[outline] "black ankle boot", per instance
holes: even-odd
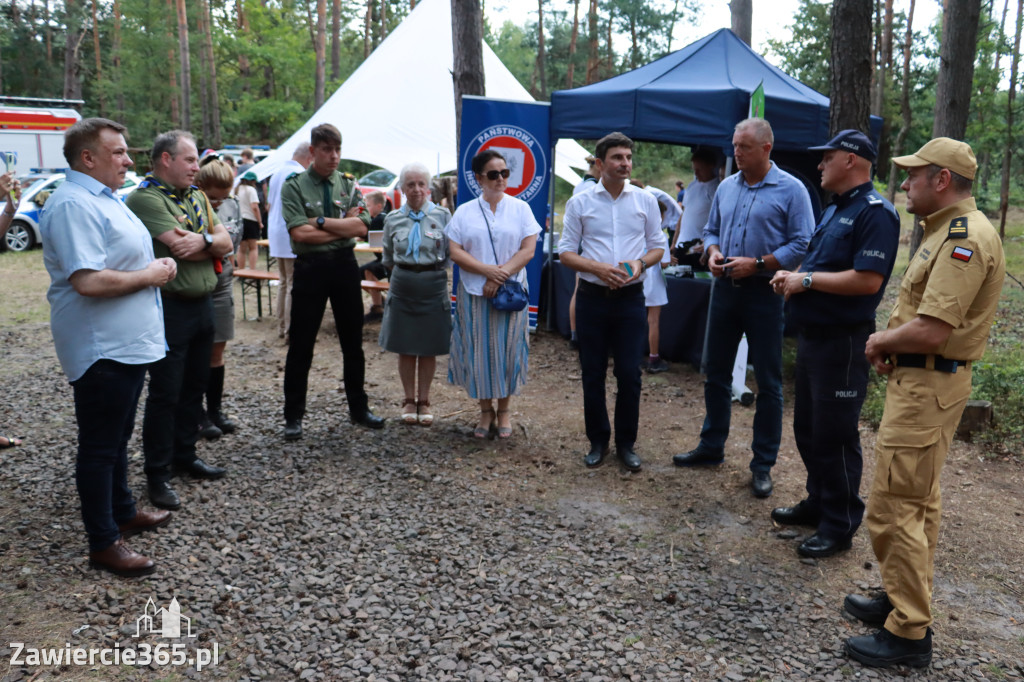
[[[225,366],[210,368],[206,398],[208,419],[224,434],[233,433],[238,426],[221,412],[221,405],[225,375]]]

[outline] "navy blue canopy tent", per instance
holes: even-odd
[[[829,137],[829,99],[771,65],[728,29],[721,29],[647,65],[598,83],[551,93],[553,137],[596,139],[611,131],[619,131],[637,140],[692,145],[703,144],[730,150],[734,125],[747,116],[750,96],[760,82],[764,83],[766,119],[773,124],[776,151],[805,151],[808,147],[823,144]],[[881,120],[873,117],[873,132],[880,130]]]

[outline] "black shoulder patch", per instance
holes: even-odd
[[[285,180],[285,182],[289,181],[296,177],[301,173],[298,172],[293,172],[287,176]]]
[[[968,222],[966,217],[959,217],[952,220],[950,224],[947,239],[960,239],[968,237]]]

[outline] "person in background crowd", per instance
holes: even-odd
[[[231,238],[214,214],[211,219],[205,195],[193,186],[198,167],[198,153],[192,135],[175,129],[157,136],[151,149],[152,171],[126,201],[127,206],[138,216],[152,236],[154,250],[157,255],[174,257],[178,275],[161,291],[167,355],[149,367],[150,380],[143,421],[143,449],[150,501],[158,507],[175,510],[181,507],[180,499],[170,483],[173,473],[187,473],[197,478],[218,479],[227,474],[224,468],[207,464],[195,453],[204,394],[207,386],[214,333],[212,293],[216,286],[220,260],[232,250]]]
[[[510,172],[502,155],[494,150],[484,150],[472,158],[471,167],[482,192],[479,197],[460,206],[445,230],[452,260],[460,269],[448,375],[449,381],[465,389],[469,397],[479,401],[480,417],[473,435],[484,439],[494,433],[503,440],[511,437],[510,400],[527,380],[528,362],[528,309],[514,312],[493,309],[489,301],[507,280],[512,279],[526,285],[525,267],[535,254],[537,235],[542,231],[527,203],[504,193]],[[497,398],[497,412],[492,402]]]
[[[236,171],[236,177],[241,177],[255,165],[255,156],[253,150],[247,147],[240,152],[241,161],[238,165]],[[232,156],[232,162],[234,160]]]
[[[222,401],[225,379],[225,366],[224,353],[227,341],[234,338],[235,309],[233,295],[233,272],[232,257],[242,238],[243,228],[239,202],[232,195],[234,176],[229,166],[215,157],[209,157],[201,163],[201,167],[195,178],[196,185],[206,196],[209,202],[207,213],[214,211],[232,240],[233,251],[223,256],[217,285],[212,294],[214,327],[214,338],[211,350],[210,371],[206,394],[206,410],[201,414],[200,435],[208,440],[235,432],[237,424],[222,412]]]
[[[297,255],[294,276],[290,342],[285,365],[284,390],[285,441],[303,438],[302,421],[305,414],[309,372],[317,337],[328,300],[331,305],[344,362],[343,379],[351,422],[373,429],[383,428],[385,420],[371,412],[365,388],[365,359],[362,346],[363,306],[358,265],[353,250],[357,238],[365,237],[370,220],[353,177],[337,170],[341,154],[341,133],[332,124],[321,124],[311,129],[312,162],[308,170],[287,177],[281,192],[282,211],[292,242],[292,249]]]
[[[931,140],[914,154],[892,159],[909,174],[901,187],[906,192],[908,213],[924,217],[924,237],[902,280],[898,298],[886,330],[873,333],[866,342],[866,358],[880,374],[888,375],[884,412],[876,440],[875,476],[867,507],[866,519],[886,594],[870,599],[853,593],[845,598],[844,609],[857,618],[880,629],[876,633],[848,638],[844,644],[848,655],[869,666],[888,667],[904,664],[916,667],[928,666],[932,656],[931,603],[935,555],[941,512],[940,478],[949,448],[971,392],[972,364],[982,357],[999,302],[1005,273],[1005,259],[1001,239],[982,211],[978,210],[971,191],[978,166],[972,148],[964,142],[942,137]]]
[[[134,427],[136,411],[148,366],[164,357],[164,329],[158,288],[174,280],[177,266],[172,258],[154,258],[152,241],[142,223],[114,194],[123,184],[127,169],[133,166],[124,137],[125,126],[107,119],[86,117],[65,132],[64,155],[70,167],[65,181],[47,201],[40,220],[44,263],[52,281],[47,295],[51,308],[51,329],[59,361],[73,389],[78,438],[75,478],[92,566],[123,576],[143,576],[155,571],[155,561],[128,548],[123,539],[169,524],[171,512],[138,510],[127,479],[127,449]]]
[[[593,155],[588,155],[585,160],[588,162],[589,166],[587,173],[583,176],[582,180],[574,187],[573,196],[592,189],[597,185],[599,178],[599,170],[597,169],[596,160]],[[579,284],[579,274],[577,273],[575,279],[574,289],[569,304],[570,340],[570,348],[574,350],[578,350],[578,336],[576,324],[576,303]]]
[[[867,388],[869,365],[863,353],[868,336],[875,330],[875,312],[895,262],[900,230],[897,210],[876,191],[871,182],[872,165],[876,157],[875,145],[865,134],[845,129],[824,145],[810,151],[823,151],[821,187],[835,196],[814,233],[799,272],[778,271],[770,283],[789,303],[789,321],[798,331],[793,432],[807,472],[806,497],[794,506],[774,509],[770,517],[778,523],[812,526],[817,532],[798,546],[799,555],[824,558],[848,549],[863,517],[864,506],[859,493],[863,465],[859,431],[859,417]]]
[[[783,300],[774,294],[769,282],[774,271],[795,269],[804,256],[814,223],[809,194],[799,180],[778,168],[770,158],[774,138],[769,122],[752,117],[737,124],[733,138],[734,157],[739,171],[721,183],[715,195],[703,237],[709,265],[715,278],[707,325],[705,399],[706,415],[697,448],[673,457],[675,466],[714,466],[723,463],[730,426],[733,368],[740,339],[746,334],[758,387],[752,439],[751,490],[756,497],[768,497],[774,490],[770,472],[776,460],[781,439],[783,410],[782,367]]]
[[[369,232],[383,230],[386,217],[388,214],[384,212],[386,201],[384,194],[377,190],[364,196],[364,201],[371,218]],[[373,261],[363,265],[361,269],[361,277],[365,280],[375,282],[388,279],[390,275],[388,268],[382,264],[382,253],[376,253]],[[379,320],[383,317],[383,297],[379,290],[373,289],[369,293],[371,300],[371,308],[364,318],[364,322],[371,322]]]
[[[20,201],[21,193],[21,185],[15,180],[13,171],[10,171],[0,176],[0,192],[3,195],[5,204],[2,212],[0,212],[0,243],[3,243]]]
[[[292,175],[306,170],[312,161],[310,146],[307,142],[300,142],[289,160],[271,177],[268,188],[268,200],[269,204],[268,225],[269,253],[276,261],[279,274],[279,296],[277,304],[277,311],[279,323],[279,337],[289,343],[289,336],[295,255],[291,248],[291,243],[283,215],[281,196],[281,190],[286,179]]]
[[[675,186],[677,191],[676,198],[676,202],[679,207],[682,208],[685,194],[686,191],[682,180],[675,181]]]
[[[615,441],[617,455],[623,467],[636,473],[643,464],[634,449],[638,431],[641,378],[640,362],[644,338],[645,305],[642,281],[648,268],[657,267],[667,246],[655,196],[628,183],[633,165],[633,140],[618,132],[604,136],[597,144],[595,152],[600,179],[595,189],[574,196],[567,202],[558,252],[564,265],[580,273],[577,319],[579,327],[579,350],[582,373],[585,427],[590,449],[584,460],[585,467],[601,466],[608,453],[612,434],[607,412],[605,388],[609,352],[613,358],[617,386],[615,410]]]
[[[694,175],[694,179],[687,188],[682,202],[683,210],[673,244],[672,255],[672,264],[684,263],[689,257],[691,266],[699,262],[703,253],[702,233],[710,212],[712,201],[720,183],[717,170],[717,154],[707,147],[698,147],[691,153],[691,162]]]
[[[435,372],[437,355],[448,355],[452,330],[447,270],[449,251],[444,229],[452,217],[446,209],[436,206],[430,200],[431,175],[423,164],[413,163],[402,168],[398,184],[407,201],[400,210],[390,212],[384,224],[382,264],[391,270],[391,283],[378,342],[384,350],[398,354],[399,375],[404,391],[402,423],[431,426],[434,420],[430,407],[430,388]]]
[[[242,239],[237,258],[239,267],[253,269],[257,267],[258,249],[257,242],[260,238],[262,227],[262,220],[259,201],[256,188],[257,180],[256,174],[251,171],[246,171],[237,184],[236,193],[241,212],[243,231]]]

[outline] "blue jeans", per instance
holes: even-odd
[[[775,463],[781,438],[783,409],[781,348],[784,323],[783,298],[774,294],[765,277],[746,278],[734,284],[731,279],[723,277],[715,280],[707,326],[705,398],[706,415],[701,434],[700,448],[713,453],[722,453],[730,430],[732,372],[738,345],[745,332],[749,348],[748,361],[753,365],[758,389],[753,427],[751,472],[768,472]]]
[[[127,449],[134,425],[136,411],[148,365],[128,365],[109,360],[98,360],[81,377],[72,383],[78,432],[78,450],[76,462],[76,484],[81,504],[81,512],[91,551],[101,551],[116,542],[120,536],[118,525],[132,519],[136,514],[135,502],[127,481]]]
[[[615,425],[615,445],[632,448],[637,438],[641,381],[640,361],[646,339],[646,310],[642,284],[633,285],[625,296],[608,296],[596,295],[588,291],[582,282],[577,294],[576,315],[583,388],[585,427],[588,440],[595,446],[607,446],[611,437],[611,428],[607,412],[605,389],[609,350],[612,355],[617,386],[614,421]]]
[[[172,297],[164,294],[163,301],[166,342],[168,347],[165,357],[150,366],[150,380],[143,421],[143,446],[146,474],[150,483],[167,482],[171,477],[171,465],[188,466],[196,459],[196,444],[205,391],[207,386],[214,333],[212,300],[210,296],[188,300]]]

